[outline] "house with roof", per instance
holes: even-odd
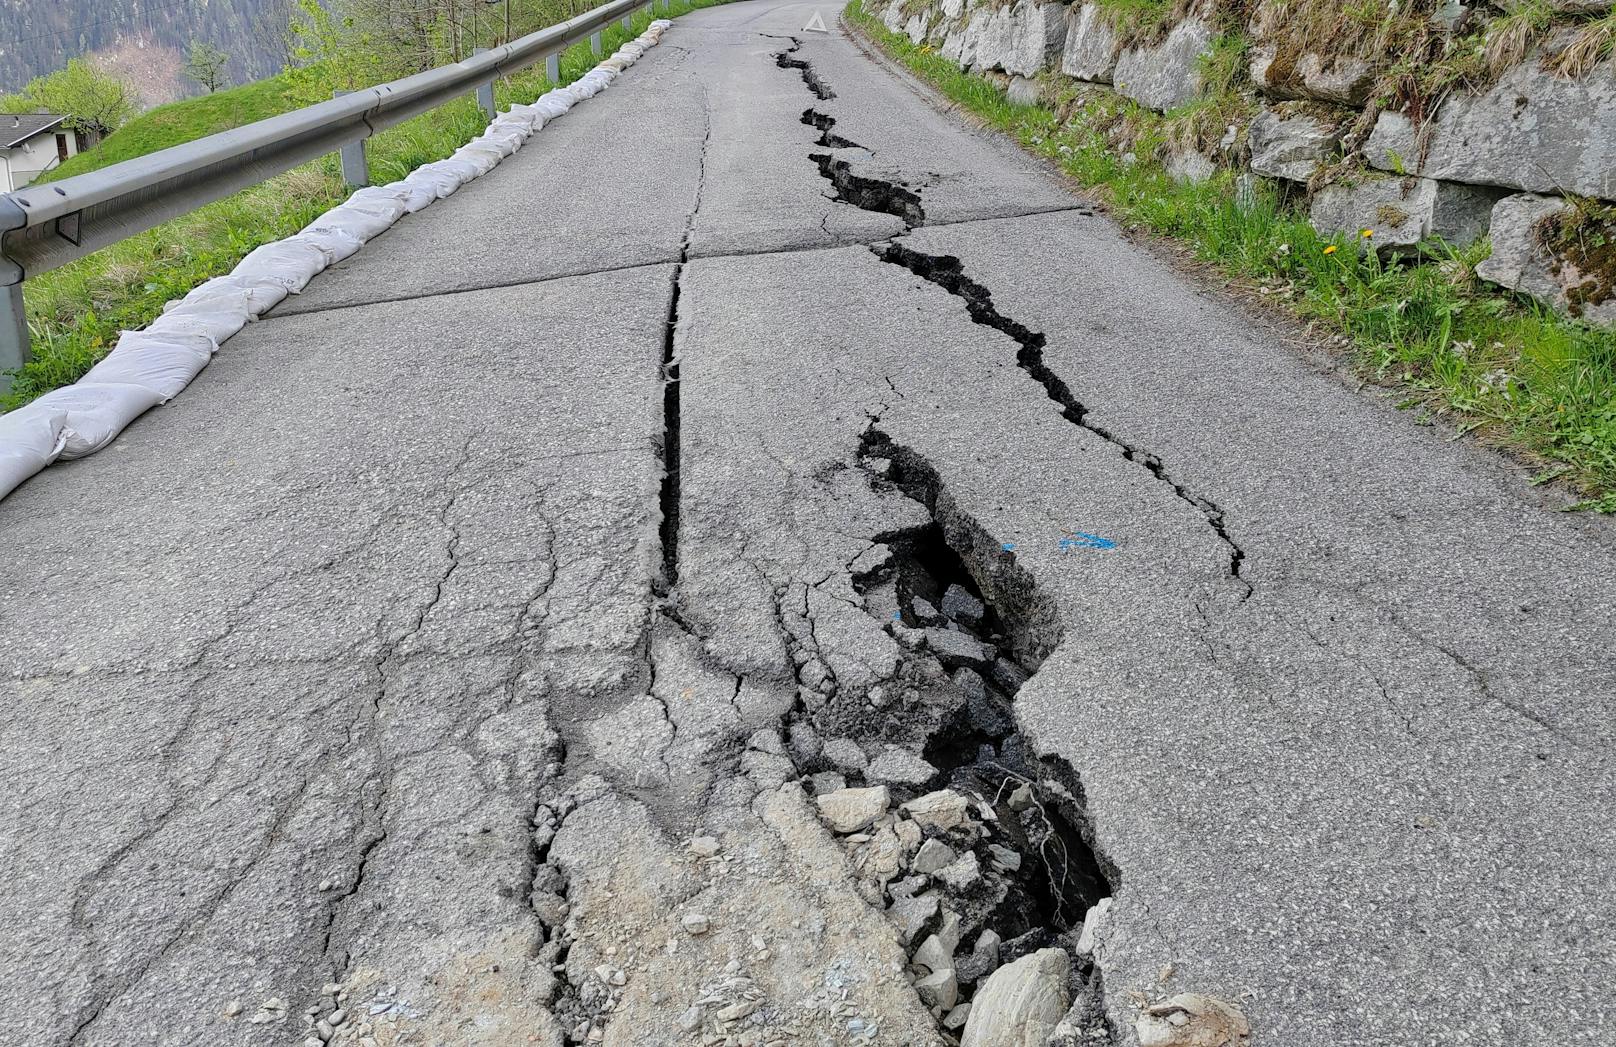
[[[92,136],[65,127],[68,116],[51,114],[0,114],[0,191],[11,192],[28,185],[42,174],[94,144]]]

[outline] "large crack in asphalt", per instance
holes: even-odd
[[[678,586],[678,556],[681,467],[681,389],[676,341],[679,322],[684,269],[688,263],[692,235],[701,206],[706,177],[707,156],[712,134],[712,121],[705,91],[703,98],[704,133],[699,156],[699,170],[694,198],[682,232],[678,258],[671,275],[671,291],[664,337],[662,361],[663,396],[663,428],[661,450],[663,476],[659,501],[662,519],[659,531],[663,572],[660,590],[664,596]]]
[[[894,240],[871,248],[882,261],[902,267],[962,300],[972,321],[1007,335],[1017,343],[1017,365],[1044,388],[1047,396],[1061,407],[1062,418],[1117,447],[1128,461],[1141,465],[1156,479],[1169,487],[1176,498],[1198,511],[1227,553],[1227,575],[1241,588],[1241,603],[1252,595],[1253,587],[1243,576],[1245,552],[1228,531],[1224,510],[1213,501],[1190,490],[1169,473],[1157,455],[1130,442],[1092,420],[1090,409],[1073,394],[1066,382],[1047,366],[1044,356],[1047,336],[1001,314],[994,304],[991,292],[982,284],[965,275],[962,261],[954,256],[925,254]]]
[[[819,100],[826,101],[836,97],[835,93],[818,75],[809,62],[793,57],[802,47],[802,41],[796,37],[787,37],[791,42],[790,46],[775,55],[776,63],[780,68],[798,70],[805,85]]]
[[[1094,931],[1122,877],[1098,847],[1078,774],[1060,758],[1043,755],[1019,731],[1013,709],[1016,695],[1062,638],[1054,603],[981,524],[961,510],[933,467],[913,450],[894,444],[873,419],[862,437],[857,463],[874,493],[911,500],[924,509],[925,522],[876,535],[871,550],[849,566],[854,591],[903,652],[896,674],[864,689],[844,687],[826,664],[805,599],[777,591],[777,623],[797,673],[799,697],[786,716],[780,753],[789,759],[806,791],[816,796],[862,877],[875,892],[910,956],[909,977],[947,1042],[955,1042],[969,1022],[973,1000],[997,969],[1049,949],[1064,957],[1064,988],[1072,1003],[1055,1042],[1105,1045],[1119,1042],[1105,1015],[1103,978],[1094,958]],[[879,789],[900,813],[869,828],[837,822],[836,807],[847,796]]]
[[[902,244],[901,236],[870,248],[881,261],[902,267],[962,300],[972,321],[1001,332],[1017,342],[1017,365],[1042,386],[1047,396],[1060,406],[1063,418],[1118,448],[1127,460],[1139,465],[1172,491],[1175,498],[1197,511],[1227,553],[1226,574],[1240,590],[1239,603],[1249,599],[1255,590],[1243,575],[1246,553],[1229,531],[1225,511],[1213,500],[1195,492],[1173,477],[1158,455],[1127,440],[1092,419],[1090,408],[1074,395],[1069,385],[1045,362],[1046,336],[999,312],[987,287],[965,275],[963,262],[955,256],[926,254]],[[854,174],[849,162],[821,152],[808,155],[835,190],[835,200],[869,211],[894,215],[906,223],[906,234],[924,225],[927,218],[918,193],[898,183]],[[780,65],[800,69],[812,90],[826,87],[807,61],[789,57],[802,47],[794,37],[792,46],[776,56]],[[837,123],[834,117],[811,108],[804,113],[803,122],[821,131],[821,145]]]
[[[862,860],[877,865],[889,911],[910,954],[914,987],[950,1040],[967,1029],[973,996],[997,967],[1048,948],[1065,957],[1073,1005],[1057,1032],[1060,1043],[1120,1043],[1108,1015],[1102,974],[1093,956],[1095,933],[1120,881],[1120,871],[1098,851],[1079,776],[1062,759],[1041,753],[1018,731],[1013,698],[1060,640],[1059,616],[1025,571],[948,495],[935,469],[912,451],[894,444],[872,415],[861,446],[860,463],[875,488],[894,486],[925,507],[931,526],[877,537],[892,556],[853,579],[871,613],[892,614],[886,629],[908,650],[899,679],[846,701],[831,678],[800,677],[799,699],[788,715],[790,751],[810,790],[826,798],[866,783],[897,791],[900,809],[913,815],[883,833],[920,825],[927,837],[907,864],[887,858],[915,841],[872,839]],[[1017,342],[1017,363],[1062,409],[1063,418],[1111,443],[1199,512],[1229,552],[1229,575],[1249,598],[1251,587],[1240,575],[1245,554],[1226,532],[1223,510],[1170,478],[1157,456],[1131,445],[1088,419],[1089,411],[1044,361],[1045,336],[998,312],[986,287],[966,277],[959,259],[916,252],[895,240],[871,248],[881,261],[902,267],[962,299],[973,322],[996,329]],[[920,194],[894,182],[855,174],[849,162],[821,152],[808,154],[841,202],[903,219],[907,234],[926,223]],[[777,63],[798,70],[817,97],[833,95],[793,42]],[[852,142],[834,134],[835,117],[810,107],[801,121],[819,131],[822,148]],[[861,749],[837,759],[820,740],[827,734],[858,738]],[[883,742],[890,747],[873,760],[858,759]],[[801,673],[819,659],[796,659]],[[963,809],[938,821],[936,811]],[[969,956],[957,950],[974,936]]]

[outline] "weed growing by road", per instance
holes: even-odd
[[[225,273],[254,248],[295,233],[347,196],[334,155],[312,162],[27,282],[25,292],[33,358],[17,372],[11,391],[0,400],[0,410],[12,410],[57,387],[74,382],[113,347],[121,330],[141,328],[159,315],[164,304],[208,279]],[[98,149],[77,157],[74,173],[104,165],[96,160],[105,149],[108,162],[126,159],[293,108],[301,102],[289,95],[284,76],[166,107],[131,125],[136,135],[113,135]],[[374,136],[368,144],[372,180],[379,182],[399,179],[422,164],[442,159],[483,131],[488,121],[469,96]],[[540,66],[496,83],[498,107],[532,101],[551,88]],[[576,81],[598,61],[586,41],[565,52],[561,60],[560,86]],[[626,31],[616,22],[602,34],[606,54],[645,30],[653,16],[641,10]],[[654,16],[679,15],[728,0],[673,0],[671,8]]]
[[[1228,171],[1200,185],[1174,181],[1154,159],[1149,141],[1163,133],[1161,120],[1105,93],[1063,100],[1058,114],[1044,107],[1011,105],[994,85],[885,27],[855,0],[846,16],[879,46],[964,109],[1044,156],[1104,200],[1122,223],[1174,238],[1238,283],[1344,340],[1366,378],[1401,390],[1402,404],[1543,462],[1542,479],[1564,481],[1589,495],[1583,506],[1616,513],[1616,333],[1563,317],[1525,297],[1490,289],[1475,278],[1475,267],[1491,250],[1486,242],[1462,247],[1431,244],[1441,260],[1427,266],[1386,259],[1359,247],[1357,237],[1319,234],[1274,185],[1259,180],[1244,191]],[[1125,161],[1113,144],[1120,140],[1134,142],[1135,159]]]

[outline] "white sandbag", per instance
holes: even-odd
[[[149,325],[145,330],[158,333],[185,335],[201,335],[211,338],[217,347],[242,329],[251,317],[243,303],[239,299],[218,298],[192,304],[185,302],[175,303]]]
[[[542,113],[546,123],[556,120],[570,110],[571,104],[570,98],[565,105],[555,98],[542,99],[535,103],[534,108]]]
[[[514,133],[501,133],[491,129],[472,141],[467,145],[490,148],[496,150],[502,158],[514,154],[526,140],[526,136]]]
[[[581,101],[594,97],[601,89],[598,84],[581,79],[566,89],[573,95],[576,100]]]
[[[479,177],[483,172],[480,164],[468,159],[452,157],[445,160],[436,162],[445,170],[457,177],[462,185]]]
[[[362,243],[374,238],[392,227],[405,212],[402,206],[393,201],[390,206],[351,203],[340,205],[323,214],[308,226],[305,230],[324,229],[338,230],[350,234]]]
[[[405,178],[406,182],[431,191],[440,199],[451,195],[460,188],[465,180],[442,160],[421,166]]]
[[[336,264],[358,252],[363,245],[363,241],[346,229],[316,225],[308,228],[288,239],[296,242],[312,244],[320,250],[326,259],[327,266]]]
[[[105,384],[82,381],[46,394],[30,405],[66,414],[62,430],[63,444],[60,456],[63,460],[77,459],[95,453],[111,442],[128,424],[163,400],[158,392],[146,386],[127,384]]]
[[[557,115],[565,114],[577,101],[565,88],[557,88],[543,94],[535,103],[535,107],[550,107],[558,110]]]
[[[170,303],[168,309],[186,308],[195,312],[215,308],[214,303],[228,303],[218,307],[230,312],[238,303],[252,317],[258,317],[286,298],[288,293],[285,286],[244,279],[233,275],[212,278],[193,289],[178,303]]]
[[[237,265],[232,274],[250,280],[279,284],[292,294],[300,293],[312,278],[328,266],[327,257],[323,250],[313,244],[284,240],[261,246],[249,254]]]
[[[85,384],[138,385],[159,393],[161,403],[173,398],[206,366],[215,348],[215,343],[205,336],[139,332],[124,332],[112,352],[93,367],[80,381]]]
[[[500,162],[501,155],[497,148],[473,144],[469,144],[456,150],[451,159],[470,163],[475,168],[478,175],[487,174]]]
[[[523,111],[517,112],[514,107],[512,111],[501,115],[490,124],[490,131],[498,131],[502,133],[515,133],[521,135],[524,139],[532,135],[543,123],[542,115],[531,109],[524,107]]]
[[[402,199],[407,213],[415,213],[436,202],[440,195],[430,183],[430,177],[417,180],[409,178],[391,184],[402,188],[404,195]]]
[[[636,41],[632,41],[621,46],[615,54],[615,56],[626,57],[633,60],[637,60],[643,56],[646,49]]]
[[[48,407],[41,407],[36,402],[0,416],[0,499],[4,498],[23,482],[56,459],[61,453],[65,440],[62,433],[66,420],[66,412]]]
[[[595,67],[595,71],[602,72],[608,71],[612,73],[619,73],[626,69],[628,64],[626,59],[613,56],[609,58],[605,59]]]
[[[603,65],[591,69],[580,78],[581,82],[585,82],[597,84],[603,89],[611,84],[618,75],[618,71]]]
[[[408,210],[408,199],[411,191],[399,181],[385,185],[364,187],[357,190],[351,195],[346,203],[385,213],[392,213],[395,220]]]

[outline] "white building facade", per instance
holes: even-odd
[[[91,143],[87,135],[64,127],[65,116],[50,114],[0,114],[0,191],[11,192],[28,185],[42,174],[87,148]]]

